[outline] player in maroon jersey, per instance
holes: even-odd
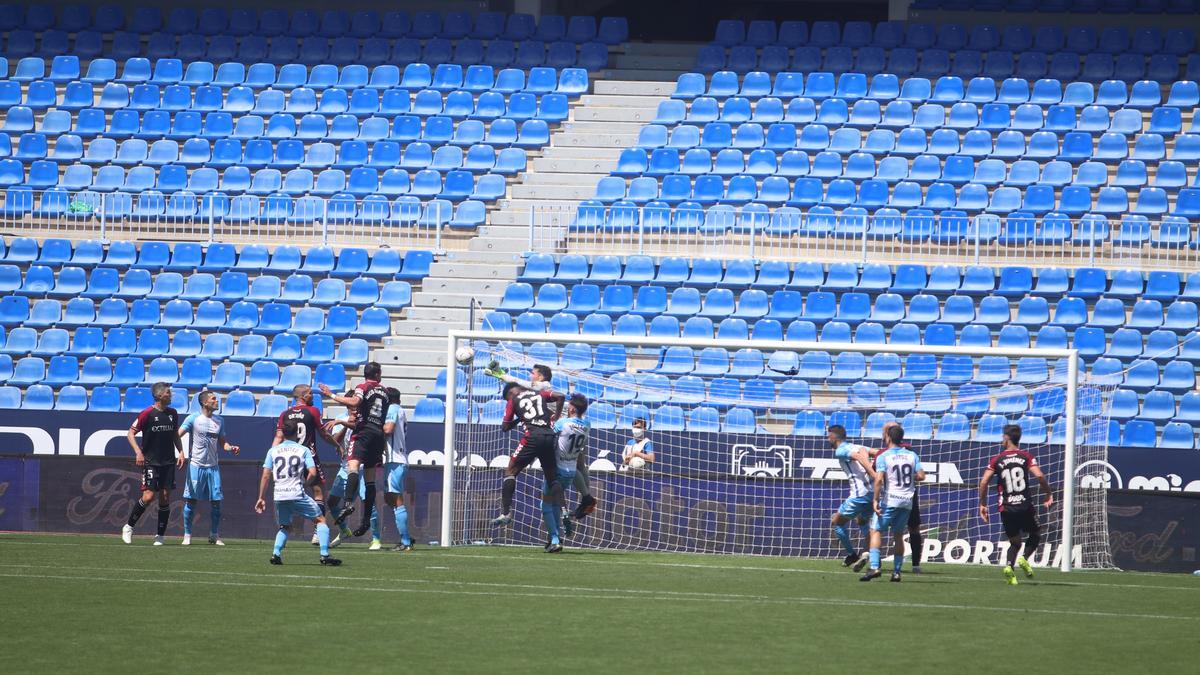
[[[170,406],[172,395],[170,384],[159,382],[152,386],[153,404],[140,413],[128,431],[127,438],[136,458],[135,463],[143,472],[140,498],[134,505],[127,523],[122,529],[122,540],[126,545],[132,542],[133,529],[157,494],[159,507],[157,530],[154,545],[162,545],[169,518],[171,490],[175,488],[175,469],[184,467],[186,457],[178,431],[180,421],[177,411]],[[139,448],[135,435],[142,433],[142,443]]]
[[[349,458],[347,465],[348,476],[346,485],[345,504],[337,515],[336,522],[340,526],[355,509],[354,500],[357,496],[360,482],[363,478],[358,471],[362,467],[366,478],[364,503],[363,526],[355,532],[355,536],[361,536],[369,527],[370,516],[374,508],[376,489],[377,470],[382,464],[388,448],[387,437],[384,430],[390,400],[386,389],[381,384],[382,369],[380,363],[371,361],[364,368],[364,381],[355,387],[353,396],[341,396],[333,393],[326,384],[320,384],[320,390],[323,395],[355,411],[356,418]]]
[[[556,476],[556,451],[553,424],[558,412],[563,408],[564,395],[545,388],[536,391],[510,381],[504,387],[502,397],[507,403],[502,426],[503,431],[508,431],[520,424],[521,434],[516,450],[510,457],[502,488],[501,515],[492,521],[493,526],[507,525],[512,522],[511,511],[517,476],[535,460],[539,460],[544,476]],[[545,369],[548,374],[549,369],[544,366],[535,366]],[[546,382],[550,379],[547,373]]]
[[[1018,565],[1028,578],[1034,575],[1026,556],[1021,555],[1021,532],[1027,533],[1028,537],[1024,544],[1025,552],[1032,556],[1040,542],[1040,528],[1037,520],[1030,475],[1039,482],[1044,496],[1043,506],[1049,508],[1054,501],[1050,484],[1033,456],[1019,447],[1022,431],[1018,425],[1006,425],[1003,430],[1002,450],[988,465],[979,484],[979,515],[985,523],[989,522],[987,503],[988,486],[993,476],[997,477],[998,508],[1005,534],[1008,538],[1007,564],[1004,568],[1005,577],[1010,585],[1016,585],[1017,581],[1013,566]]]
[[[281,413],[278,419],[275,435],[272,443],[273,447],[283,442],[284,438],[283,430],[286,420],[294,420],[297,425],[297,442],[307,447],[313,455],[316,466],[316,478],[310,482],[313,498],[320,505],[324,501],[323,487],[325,483],[325,477],[317,451],[317,437],[319,436],[336,449],[339,445],[323,425],[321,412],[313,405],[314,401],[312,388],[307,385],[297,385],[292,389],[293,405]]]

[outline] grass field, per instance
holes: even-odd
[[[0,672],[465,672],[758,673],[879,671],[934,673],[949,669],[982,672],[1193,672],[1200,657],[1200,578],[1154,574],[1041,571],[1017,587],[1005,586],[997,568],[933,565],[895,585],[884,578],[864,584],[834,561],[569,550],[555,557],[534,549],[487,547],[418,550],[412,553],[368,552],[361,543],[337,548],[343,567],[321,567],[308,541],[290,541],[282,567],[269,566],[270,545],[261,541],[230,541],[223,549],[203,543],[184,549],[175,537],[156,549],[147,536],[126,547],[115,537],[101,537],[0,534],[0,622],[6,643],[0,653]]]

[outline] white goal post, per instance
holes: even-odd
[[[986,461],[998,451],[998,441],[981,441],[958,426],[967,418],[967,429],[1002,418],[987,412],[1023,385],[1010,384],[1008,374],[1024,372],[1025,405],[1050,405],[1041,439],[1027,445],[1050,476],[1057,498],[1049,513],[1038,504],[1048,547],[1040,564],[1062,569],[1111,567],[1104,489],[1086,487],[1077,495],[1077,467],[1107,456],[1107,435],[1087,433],[1088,421],[1106,415],[1107,392],[1081,379],[1080,357],[1075,349],[949,347],[915,344],[498,332],[483,330],[453,330],[447,340],[441,544],[486,543],[536,544],[541,540],[539,513],[531,505],[542,480],[535,464],[520,483],[516,527],[498,535],[490,528],[504,465],[515,444],[515,434],[502,432],[496,422],[498,390],[475,391],[478,369],[495,358],[516,374],[539,362],[553,368],[555,389],[586,392],[593,401],[592,479],[605,494],[623,495],[622,501],[601,499],[593,531],[584,530],[577,545],[644,550],[693,551],[831,557],[837,550],[828,527],[829,515],[846,495],[845,475],[829,467],[833,452],[825,444],[822,420],[866,419],[862,432],[852,427],[850,441],[878,448],[872,426],[889,417],[913,421],[912,441],[923,462],[942,469],[942,478],[928,477],[921,491],[927,536],[951,532],[954,539],[924,546],[926,556],[942,554],[947,562],[994,561],[1007,542],[997,535],[998,517],[985,526],[977,516],[977,485]],[[620,459],[623,438],[616,411],[655,418],[648,435],[665,458],[646,471],[622,471],[597,455]],[[896,404],[877,392],[913,392],[898,369],[902,360],[907,374],[920,361],[949,378],[951,364],[968,369],[951,410],[949,389],[925,387],[919,394],[946,391],[945,400]],[[694,396],[683,396],[680,373],[700,372],[706,354],[720,356],[715,349],[763,364],[762,376],[690,375]],[[730,447],[752,453],[773,442],[786,467],[738,470],[738,459],[722,474],[717,457],[729,467]],[[712,408],[703,414],[728,420],[718,428],[692,433],[694,407]],[[804,379],[802,370],[809,361],[834,363],[835,371],[824,381]],[[836,366],[867,362],[872,369],[858,381],[838,381]],[[620,353],[619,363],[596,369],[586,367],[595,356]],[[476,360],[464,367],[455,361],[458,347],[473,346]],[[733,409],[750,410],[750,428],[734,428]],[[747,381],[780,397],[752,399]],[[895,374],[874,379],[876,362],[897,368]],[[1030,363],[1046,372],[1044,382],[1027,376]],[[982,386],[984,362],[999,376]],[[819,420],[820,434],[792,419]],[[1088,409],[1079,414],[1081,386],[1088,390]],[[941,381],[938,377],[913,378],[918,387]],[[678,392],[687,426],[672,405]],[[718,386],[745,393],[721,394]],[[875,399],[855,400],[864,391]]]

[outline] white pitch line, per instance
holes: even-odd
[[[780,605],[859,606],[908,609],[960,610],[1008,613],[1060,615],[1121,619],[1136,618],[1155,620],[1193,621],[1199,618],[1187,616],[1119,613],[1094,611],[1014,608],[990,606],[898,602],[870,600],[803,597],[732,596],[721,594],[689,594],[685,592],[653,591],[639,591],[628,589],[602,589],[603,593],[594,595],[596,589],[580,589],[572,587],[538,586],[517,586],[523,588],[543,589],[557,593],[524,593],[500,590],[488,591],[351,586],[324,584],[264,583],[185,579],[126,578],[35,574],[0,574],[0,578],[63,580],[68,581],[220,586],[351,591],[543,598],[565,598],[607,600],[649,600],[657,602],[665,601],[766,604]],[[458,582],[457,585],[483,585],[510,589],[514,587],[506,584],[484,584],[476,582]],[[267,575],[242,574],[263,577]]]

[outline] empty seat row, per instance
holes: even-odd
[[[278,300],[290,304],[305,304],[317,306],[347,305],[361,308],[375,306],[399,310],[411,302],[411,287],[408,281],[388,281],[381,285],[377,278],[356,277],[349,284],[343,279],[330,277],[316,281],[306,273],[293,274],[284,279],[270,275],[258,276],[245,288],[240,273],[223,274],[220,287],[212,274],[202,272],[186,277],[178,272],[161,272],[152,278],[148,269],[131,269],[124,274],[117,287],[117,276],[112,268],[96,268],[89,276],[81,267],[65,266],[56,271],[47,266],[35,265],[29,268],[18,283],[12,279],[12,267],[4,264],[0,269],[0,292],[39,298],[71,298],[67,308],[67,317],[74,313],[85,318],[95,312],[89,306],[89,299],[116,297],[127,299],[147,298],[152,300],[190,303],[214,299],[222,301],[246,300],[262,303]],[[190,313],[190,309],[180,306],[167,307],[168,314]]]
[[[1025,266],[1008,266],[997,269],[987,266],[971,266],[904,264],[893,266],[882,263],[834,263],[737,260],[702,258],[665,257],[600,255],[590,259],[580,254],[564,254],[557,259],[551,254],[531,254],[517,280],[532,283],[555,281],[567,284],[586,282],[603,285],[621,282],[632,286],[643,285],[778,289],[816,291],[916,294],[920,293],[982,295],[994,294],[1011,298],[1022,298],[1028,295],[1052,299],[1062,296],[1096,299],[1102,297],[1172,301],[1178,299],[1200,301],[1200,272],[1183,275],[1174,271],[1108,270],[1092,267],[1035,269]]]
[[[648,124],[640,130],[636,147],[645,151],[659,148],[720,150],[730,147],[743,150],[766,149],[777,151],[795,149],[811,152],[829,151],[844,155],[861,152],[871,155],[914,156],[924,154],[943,156],[961,154],[974,158],[1060,160],[1077,163],[1093,160],[1115,163],[1128,158],[1146,161],[1162,160],[1191,161],[1200,156],[1200,134],[1179,134],[1170,153],[1166,151],[1166,139],[1159,133],[1142,133],[1131,136],[1115,132],[1105,132],[1098,136],[1082,131],[1036,131],[1029,136],[1019,130],[992,131],[983,129],[960,130],[948,128],[927,129],[910,125],[897,133],[890,129],[875,129],[864,135],[861,129],[844,126],[831,128],[823,124],[794,125],[787,123],[774,123],[765,127],[758,123],[743,123],[736,126],[722,122],[710,122],[702,127],[688,124],[673,127],[670,131],[664,125]]]
[[[1133,81],[1146,79],[1169,83],[1180,78],[1180,57],[1172,54],[1145,55],[1136,53],[1123,54],[1028,51],[1024,52],[930,49],[863,47],[857,49],[841,46],[823,49],[811,46],[792,49],[781,46],[766,46],[761,49],[751,46],[736,46],[726,52],[724,47],[711,45],[701,48],[697,55],[694,68],[703,73],[726,71],[740,72],[789,70],[802,72],[825,71],[837,74],[848,72],[873,73],[886,72],[902,77],[976,76],[1001,77],[1016,76],[1029,79],[1049,78],[1098,82],[1111,79]],[[1190,60],[1184,75],[1189,78],[1194,72]]]
[[[896,100],[882,104],[872,98],[850,102],[840,98],[823,99],[819,105],[807,97],[792,98],[786,106],[777,97],[764,97],[753,105],[744,97],[732,97],[720,102],[715,98],[704,96],[692,100],[690,106],[680,99],[668,99],[659,104],[653,123],[670,127],[683,122],[696,125],[712,122],[773,124],[777,122],[806,123],[814,122],[832,127],[851,126],[866,129],[882,128],[901,129],[910,126],[932,129],[940,128],[1033,131],[1042,130],[1059,132],[1084,131],[1096,134],[1111,131],[1126,134],[1136,134],[1143,131],[1143,111],[1131,108],[1110,109],[1095,104],[1082,107],[1064,104],[1051,105],[960,102],[950,105],[949,113],[941,103],[918,103]],[[1178,108],[1162,106],[1152,109],[1150,125],[1144,130],[1172,136],[1182,131],[1181,113]]]
[[[79,385],[67,385],[58,389],[56,398],[54,389],[47,385],[35,384],[29,386],[23,394],[20,388],[9,385],[0,386],[0,409],[57,410],[137,413],[153,404],[151,388],[147,386],[118,387],[109,385],[95,387],[90,391]],[[256,405],[255,394],[248,390],[234,390],[226,396],[220,409],[222,416],[259,416],[276,418],[288,407],[288,398],[281,394],[264,394]],[[171,405],[181,414],[199,411],[198,394],[189,397],[188,390],[181,387],[173,387]]]
[[[217,111],[204,114],[194,111],[182,112],[118,110],[109,118],[103,110],[87,108],[78,113],[70,126],[71,117],[63,111],[61,117],[56,116],[54,128],[45,123],[36,127],[43,134],[66,134],[83,139],[96,137],[186,140],[197,136],[211,140],[229,138],[249,140],[279,140],[293,138],[311,141],[335,141],[359,140],[370,143],[386,140],[467,146],[484,143],[498,147],[541,147],[549,143],[549,127],[545,119],[527,119],[523,121],[502,117],[485,122],[479,119],[457,120],[441,115],[422,118],[415,115],[400,115],[391,120],[373,115],[360,120],[354,115],[343,113],[329,118],[312,112],[297,118],[284,112],[266,119],[253,114],[235,118],[229,112]],[[32,110],[22,106],[10,110],[0,131],[12,134],[35,131],[35,119]]]
[[[719,288],[702,293],[695,287],[677,287],[668,293],[665,287],[643,286],[634,291],[631,286],[617,284],[601,288],[592,284],[576,284],[568,293],[564,285],[553,283],[543,284],[535,295],[532,287],[524,282],[508,286],[497,310],[514,314],[530,310],[544,314],[566,313],[583,316],[597,312],[614,316],[630,313],[651,317],[663,314],[680,318],[696,316],[717,320],[729,317],[750,320],[769,318],[784,322],[800,319],[819,325],[836,320],[852,326],[868,321],[884,324],[903,322],[924,326],[935,322],[952,326],[979,325],[998,330],[1007,325],[1034,327],[1046,324],[1068,328],[1088,327],[1111,331],[1124,327],[1148,331],[1162,328],[1180,333],[1195,331],[1198,324],[1197,303],[1178,299],[1165,307],[1159,300],[1138,300],[1127,317],[1124,299],[1109,297],[1097,299],[1091,309],[1082,297],[1066,297],[1051,305],[1044,297],[1027,297],[1015,303],[1000,295],[986,295],[977,302],[969,295],[951,295],[943,300],[929,293],[907,297],[887,292],[872,299],[866,292],[817,292],[745,290],[736,296],[731,289]]]
[[[192,303],[181,300],[169,301],[164,308],[158,301],[143,298],[130,303],[118,298],[108,298],[96,305],[90,298],[78,298],[67,303],[66,309],[57,299],[38,300],[31,305],[26,296],[6,296],[0,300],[0,325],[10,326],[21,325],[32,327],[74,327],[88,325],[105,327],[126,326],[142,328],[169,326],[178,328],[191,327],[201,330],[239,333],[254,332],[262,334],[289,332],[304,336],[319,333],[340,337],[358,337],[376,339],[391,333],[389,311],[381,307],[370,307],[359,313],[354,307],[343,305],[328,308],[304,307],[297,310],[294,316],[290,306],[283,303],[268,303],[262,306],[250,301],[235,302],[226,310],[225,303],[213,300],[202,301],[193,309]]]
[[[1122,160],[1110,177],[1109,165],[1091,159],[1077,164],[1056,158],[1042,164],[1035,160],[1023,159],[1010,162],[997,158],[977,158],[960,154],[943,156],[927,153],[913,157],[897,156],[878,157],[862,151],[844,156],[834,151],[820,151],[811,155],[806,151],[788,150],[725,148],[715,152],[702,148],[656,148],[650,151],[642,148],[630,148],[622,151],[612,175],[630,177],[681,174],[694,177],[709,174],[732,178],[740,174],[763,178],[774,175],[796,178],[809,175],[822,178],[880,179],[892,184],[905,179],[925,184],[940,181],[952,184],[977,183],[991,187],[1002,184],[1017,187],[1034,185],[1100,187],[1110,185],[1128,188],[1157,187],[1171,190],[1189,185],[1188,169],[1182,160],[1164,160],[1154,165],[1140,159]],[[1200,187],[1198,173],[1191,178],[1191,187]],[[1153,180],[1149,176],[1151,166],[1154,172]]]
[[[114,361],[102,356],[88,357],[82,365],[74,356],[54,356],[48,362],[38,357],[24,357],[14,363],[8,355],[0,353],[0,373],[8,376],[4,379],[8,385],[25,386],[39,384],[55,387],[74,385],[96,386],[107,385],[122,387],[153,384],[159,382],[199,389],[266,391],[289,394],[296,385],[326,384],[335,389],[344,389],[347,384],[343,365],[331,363],[320,364],[314,369],[307,365],[295,364],[283,366],[271,360],[259,360],[248,367],[242,363],[226,362],[213,367],[212,361],[198,357],[186,358],[181,363],[170,357],[160,357],[147,361],[138,356],[117,357]]]
[[[147,34],[163,31],[170,34],[291,36],[296,37],[320,36],[334,38],[346,35],[356,38],[382,37],[392,39],[406,37],[421,39],[444,38],[569,40],[575,42],[598,40],[607,44],[618,44],[628,39],[628,26],[625,17],[564,16],[549,14],[538,17],[523,13],[483,12],[473,15],[467,12],[410,12],[394,10],[382,13],[376,11],[300,10],[264,9],[172,8],[168,12],[158,7],[141,7],[126,9],[116,5],[103,5],[93,11],[84,5],[67,5],[56,12],[52,5],[6,5],[0,16],[0,31],[22,30],[36,32],[54,29],[72,33],[87,29],[108,33],[125,30],[132,33]]]
[[[1056,78],[1036,79],[1031,86],[1026,78],[1009,78],[1002,81],[999,93],[992,77],[970,78],[965,90],[963,78],[955,76],[940,77],[935,82],[923,77],[900,78],[892,73],[879,73],[868,78],[864,73],[795,72],[781,71],[773,75],[756,70],[741,77],[730,71],[720,71],[713,74],[707,83],[704,74],[686,73],[679,76],[672,98],[686,100],[704,96],[721,99],[739,96],[749,99],[768,97],[791,99],[803,96],[818,101],[829,97],[852,101],[864,98],[882,101],[895,99],[917,103],[931,102],[954,103],[964,100],[979,103],[991,102],[993,95],[999,102],[1047,105],[1062,103],[1080,107],[1093,104],[1114,107],[1152,108],[1163,104],[1161,86],[1158,82],[1143,80],[1129,84],[1121,80],[1105,80],[1097,86],[1089,82],[1068,81],[1065,86]],[[1200,95],[1196,81],[1184,80],[1172,83],[1165,105],[1180,107],[1193,107]]]
[[[50,238],[41,242],[31,237],[17,237],[0,244],[3,261],[11,265],[27,266],[34,263],[54,267],[68,264],[86,269],[94,267],[129,268],[150,270],[215,272],[236,271],[227,279],[222,277],[221,288],[246,288],[248,281],[246,273],[290,274],[294,272],[320,276],[326,275],[348,279],[363,276],[385,279],[419,280],[428,274],[432,258],[431,251],[381,248],[372,252],[356,247],[344,247],[335,252],[331,247],[319,246],[303,251],[297,246],[283,245],[270,249],[263,245],[252,244],[239,247],[228,243],[165,242],[147,241],[139,243],[119,239],[106,244],[98,240],[71,241],[66,239]],[[11,273],[5,267],[0,276],[8,279]],[[241,296],[228,296],[221,299],[241,299]],[[197,280],[204,278],[192,275]]]
[[[365,340],[358,338],[346,338],[335,343],[330,335],[314,334],[304,338],[290,333],[278,333],[269,341],[265,335],[248,334],[236,339],[229,333],[202,334],[193,329],[148,328],[139,330],[122,326],[106,330],[93,326],[80,327],[72,332],[58,328],[38,330],[23,326],[12,328],[3,342],[0,352],[16,358],[29,355],[47,358],[64,355],[84,360],[82,371],[86,377],[90,371],[110,369],[101,362],[91,362],[90,357],[104,357],[111,359],[127,356],[154,358],[166,356],[179,360],[197,358],[217,362],[228,360],[244,363],[252,363],[265,359],[285,364],[296,363],[312,366],[332,363],[351,368],[359,367],[367,361],[369,347]]]
[[[993,50],[1002,49],[1020,52],[1034,49],[1051,52],[1066,50],[1084,52],[1099,51],[1114,54],[1130,51],[1148,55],[1165,51],[1179,56],[1194,51],[1195,37],[1190,29],[1135,28],[1115,27],[1100,29],[1088,26],[1064,27],[1056,25],[1031,26],[1018,24],[1000,26],[984,23],[973,25],[888,21],[873,24],[867,21],[814,21],[811,26],[803,21],[785,21],[778,25],[771,20],[753,20],[747,24],[739,20],[728,19],[717,22],[714,44],[726,46],[742,45],[765,46],[777,44],[788,47],[807,45],[825,48],[838,46],[861,47],[872,45],[890,49],[895,47]]]
[[[1085,362],[1105,358],[1128,362],[1141,358],[1163,363],[1179,358],[1191,362],[1200,361],[1200,332],[1183,334],[1165,329],[1120,328],[1108,335],[1104,328],[1081,326],[1073,327],[1044,325],[1040,327],[1012,324],[1001,327],[994,339],[990,327],[972,323],[958,328],[950,324],[932,323],[923,329],[915,323],[897,322],[887,331],[880,322],[866,321],[854,327],[843,321],[831,320],[818,327],[815,322],[802,319],[795,320],[726,318],[717,320],[698,316],[684,318],[661,314],[649,318],[636,314],[614,316],[598,313],[582,316],[561,312],[550,316],[529,311],[516,315],[493,311],[485,317],[484,327],[489,330],[534,333],[668,337],[683,337],[701,339],[760,340],[817,341],[845,343],[911,345],[1019,348],[1078,349]]]

